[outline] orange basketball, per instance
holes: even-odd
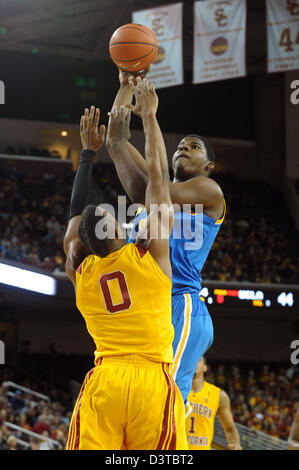
[[[158,52],[158,44],[155,34],[148,28],[142,25],[131,23],[118,28],[113,34],[110,40],[109,47],[110,56],[115,64],[120,68],[126,71],[133,72],[138,72],[143,70],[152,64]]]

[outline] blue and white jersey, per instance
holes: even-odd
[[[172,268],[172,294],[199,293],[202,287],[201,284],[202,281],[201,272],[225,216],[225,209],[222,219],[216,220],[202,213],[191,213],[183,211],[175,212],[173,229],[169,240],[170,250],[170,256]],[[147,214],[145,209],[141,208],[137,213],[134,220],[134,224],[130,235],[129,242],[134,242],[139,229],[140,221],[146,218]]]

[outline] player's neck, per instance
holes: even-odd
[[[202,389],[204,385],[204,377],[203,375],[199,375],[194,378],[192,384],[192,391],[196,393],[200,392]]]
[[[207,177],[208,175],[205,173],[207,172],[197,172],[193,174],[187,174],[179,173],[174,175],[173,179],[173,183],[177,183],[184,182],[196,177],[203,176]]]

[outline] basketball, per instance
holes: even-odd
[[[118,28],[113,34],[110,40],[109,47],[110,56],[115,64],[122,69],[129,72],[139,72],[145,69],[151,65],[155,59],[158,51],[158,44],[155,34],[148,28],[142,25],[131,23]]]

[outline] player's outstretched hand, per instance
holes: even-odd
[[[139,77],[142,79],[144,79],[150,69],[150,65],[149,67],[139,72],[128,72],[119,68],[119,76],[120,86],[124,86],[129,84],[129,81],[133,81],[134,84],[137,85],[137,78]]]
[[[149,84],[148,80],[146,79],[141,80],[140,76],[137,79],[137,88],[134,83],[134,82],[130,80],[130,86],[134,95],[135,99],[135,105],[129,104],[124,105],[128,108],[131,109],[133,113],[143,118],[143,117],[152,113],[155,115],[158,107],[158,97],[156,93],[154,83]]]
[[[105,125],[101,125],[99,130],[98,128],[100,115],[100,109],[93,106],[91,106],[90,111],[86,108],[83,116],[81,116],[80,127],[80,132],[81,142],[84,150],[85,149],[97,151],[101,148],[105,140],[105,132],[106,128]]]
[[[111,113],[108,113],[110,117],[109,120],[107,133],[106,144],[107,145],[111,144],[112,142],[119,141],[123,143],[127,142],[130,138],[131,134],[130,133],[130,125],[131,111],[128,107],[121,105],[123,106],[116,106],[112,109]]]

